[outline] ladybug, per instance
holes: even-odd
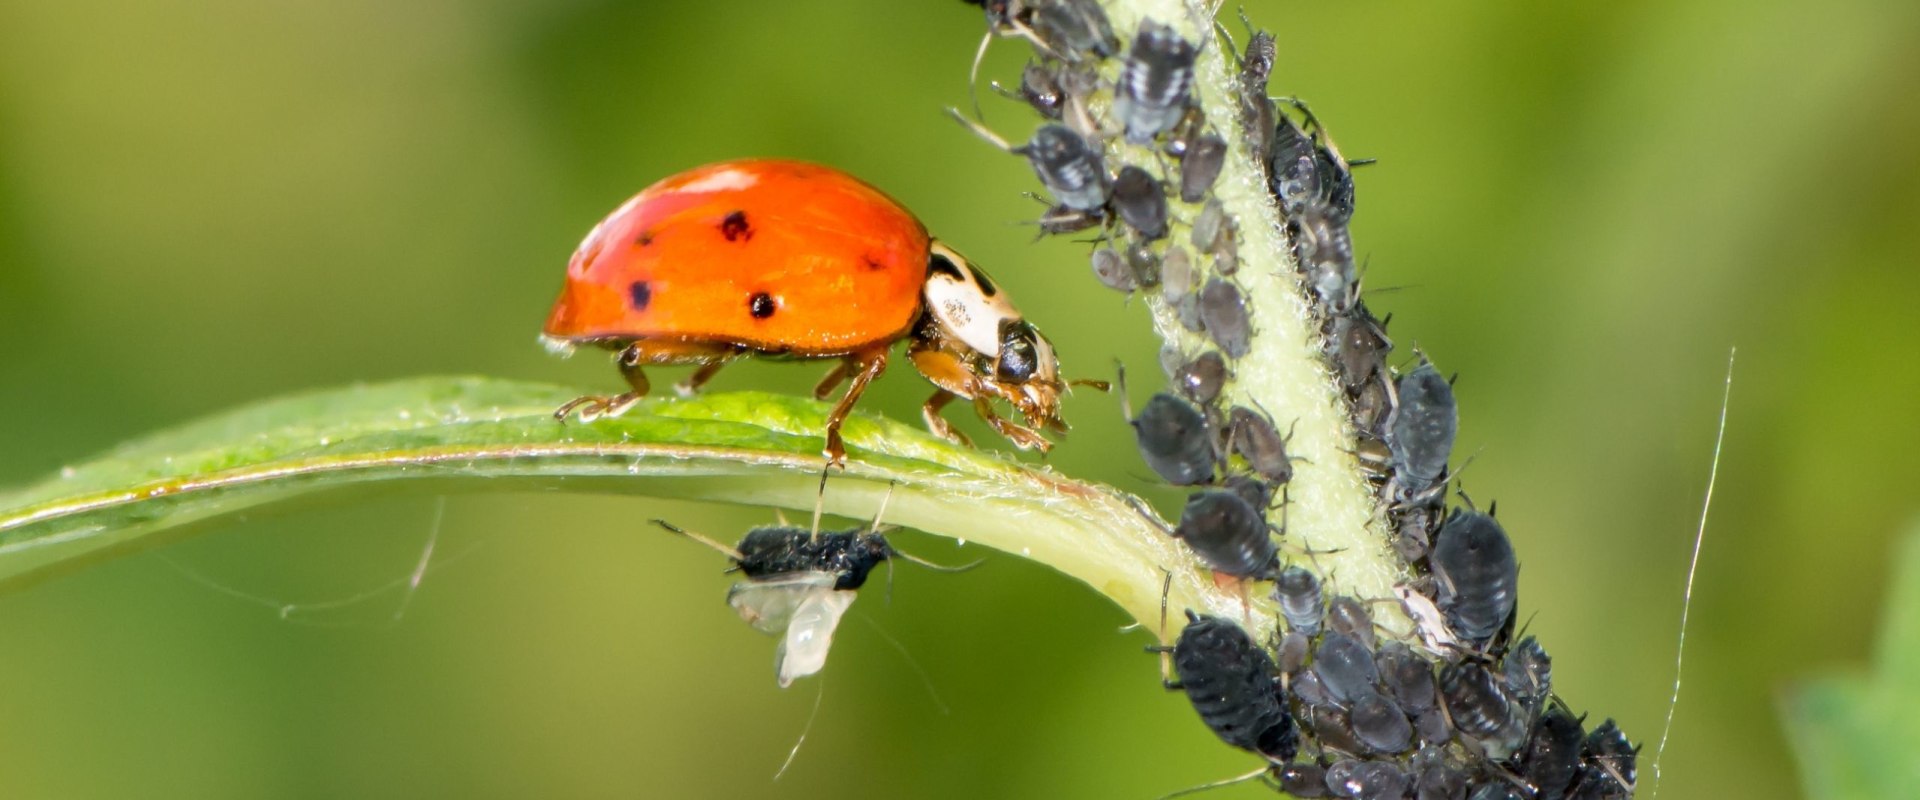
[[[789,160],[755,159],[709,164],[662,179],[620,206],[590,232],[571,258],[563,288],[544,327],[544,341],[557,352],[588,344],[612,350],[631,391],[612,396],[584,396],[559,407],[554,416],[564,421],[577,410],[582,421],[620,414],[650,391],[644,366],[692,364],[699,368],[675,389],[689,396],[729,361],[751,354],[799,360],[842,359],[814,391],[823,400],[845,379],[852,382],[827,417],[824,454],[832,465],[845,465],[841,425],[870,382],[884,370],[892,345],[906,339],[910,360],[939,389],[922,407],[929,429],[947,439],[964,441],[938,413],[953,398],[970,399],[984,420],[1018,447],[1045,450],[1051,445],[1036,429],[1066,430],[1058,415],[1062,383],[1051,343],[1029,324],[983,272],[929,235],[918,218],[880,190],[833,168]],[[1006,400],[1025,419],[1025,427],[997,416],[992,399]]]

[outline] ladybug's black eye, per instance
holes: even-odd
[[[1003,383],[1021,384],[1031,380],[1039,369],[1038,346],[1036,342],[1037,332],[1023,320],[1008,319],[1002,321],[1000,328],[999,356],[995,364],[995,379]]]

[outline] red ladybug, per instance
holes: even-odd
[[[964,441],[938,413],[954,397],[970,399],[983,419],[1018,447],[1046,450],[1050,445],[1035,429],[1066,429],[1058,414],[1063,385],[1051,345],[976,266],[929,236],[922,224],[901,205],[870,185],[837,170],[807,163],[768,159],[731,161],[703,166],[660,180],[618,208],[591,231],[570,260],[564,287],[544,328],[544,339],[558,350],[589,344],[613,350],[631,391],[615,396],[582,396],[556,410],[557,419],[579,410],[582,421],[620,414],[649,391],[644,365],[696,363],[700,367],[675,389],[690,395],[730,360],[752,353],[794,359],[843,359],[814,390],[821,400],[849,376],[852,384],[827,417],[825,453],[831,464],[845,464],[840,425],[869,383],[884,370],[892,344],[907,339],[909,359],[939,389],[922,407],[927,426],[939,436]],[[992,399],[1007,400],[1027,422],[1025,427],[996,415]]]

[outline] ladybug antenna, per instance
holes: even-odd
[[[656,525],[668,531],[682,536],[704,545],[725,555],[737,562],[744,560],[744,556],[736,549],[698,533],[686,530],[658,518],[650,520]]]

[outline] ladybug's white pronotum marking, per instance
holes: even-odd
[[[1000,331],[1003,320],[1021,320],[1020,312],[990,282],[983,285],[982,276],[966,259],[941,243],[935,242],[931,247],[932,258],[945,260],[953,269],[937,268],[930,270],[923,289],[927,310],[941,327],[971,349],[991,360],[999,357]]]

